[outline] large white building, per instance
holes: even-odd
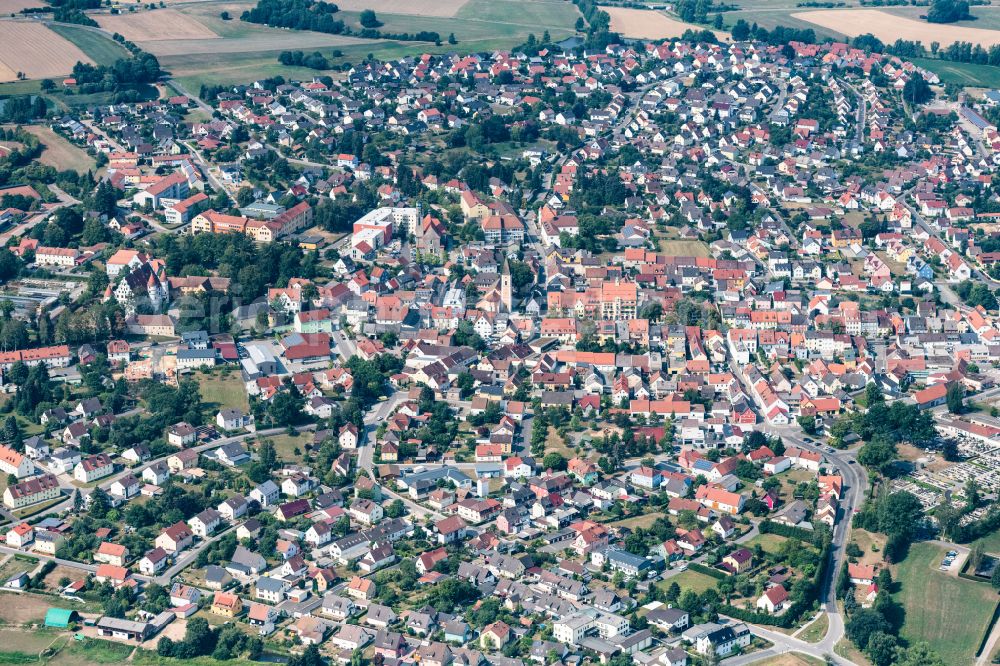
[[[577,645],[594,626],[594,619],[584,614],[574,614],[557,621],[553,624],[553,636],[559,642],[570,645]]]
[[[8,475],[13,475],[18,479],[33,475],[36,471],[33,462],[26,456],[4,445],[0,445],[0,470]]]

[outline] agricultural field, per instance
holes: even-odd
[[[725,26],[729,28],[741,19],[750,24],[757,23],[760,27],[771,29],[778,25],[799,29],[813,28],[819,36],[839,36],[838,32],[824,29],[814,24],[790,16],[797,9],[798,0],[740,0],[731,4],[738,6],[735,10],[722,13]],[[857,0],[845,0],[846,8],[861,6]]]
[[[611,16],[611,29],[627,37],[651,39],[658,39],[679,37],[686,31],[691,29],[700,30],[701,26],[690,24],[670,17],[658,11],[606,6],[602,8]]]
[[[16,72],[22,72],[29,78],[35,79],[63,76],[70,73],[77,61],[92,63],[94,62],[77,46],[52,31],[43,24],[18,21],[0,21],[0,83],[16,80]]]
[[[218,38],[217,34],[189,15],[174,9],[161,9],[159,10],[111,15],[101,15],[97,19],[102,28],[112,33],[117,32],[129,40],[139,43],[154,41],[179,40],[205,40]]]
[[[370,9],[380,16],[384,13],[389,14],[404,14],[427,17],[453,17],[466,4],[468,0],[342,0],[336,3],[341,10],[359,12],[366,9]]]
[[[972,6],[969,11],[973,16],[973,20],[959,21],[947,25],[957,27],[963,27],[994,30],[1000,30],[1000,7],[994,6]],[[884,11],[900,16],[917,20],[923,20],[919,17],[927,14],[927,7],[909,7],[900,6],[896,7],[885,7]],[[944,45],[945,41],[937,40]]]
[[[948,655],[952,663],[972,663],[976,651],[988,627],[997,604],[997,594],[988,584],[969,581],[939,572],[938,567],[946,549],[929,543],[918,543],[911,546],[907,558],[898,565],[895,577],[902,589],[894,596],[905,608],[905,620],[901,633],[908,641],[928,641],[941,654]]]
[[[951,83],[963,86],[975,86],[991,88],[1000,88],[1000,67],[968,63],[952,62],[938,59],[922,58],[912,58],[911,61],[915,64],[937,74],[943,83]]]
[[[119,44],[102,33],[84,26],[59,23],[49,23],[49,28],[54,32],[77,46],[94,62],[101,65],[112,65],[116,60],[129,57],[129,52]]]
[[[285,50],[319,51],[334,62],[357,62],[370,54],[377,58],[390,59],[418,53],[444,53],[456,49],[445,41],[439,46],[426,42],[402,42],[390,40],[375,40],[305,31],[293,31],[246,23],[239,20],[240,14],[255,4],[247,0],[225,0],[175,5],[171,8],[195,21],[216,35],[219,39],[162,39],[140,42],[141,46],[158,57],[164,67],[188,90],[197,91],[200,86],[244,82],[257,78],[279,75],[294,79],[305,79],[319,74],[315,70],[282,66],[277,61],[278,52]],[[524,42],[530,32],[540,38],[547,29],[553,41],[574,35],[574,24],[580,14],[573,4],[559,0],[449,0],[435,4],[433,11],[425,12],[420,7],[429,0],[411,3],[400,0],[354,0],[355,4],[344,5],[339,17],[354,28],[359,28],[360,9],[374,8],[386,32],[435,31],[444,39],[453,32],[462,51],[476,51],[510,47]],[[222,20],[221,11],[228,12],[232,20]],[[123,21],[133,20],[138,14],[122,16]],[[333,49],[342,53],[333,58]]]
[[[928,46],[935,40],[944,46],[958,40],[980,44],[985,47],[1000,44],[1000,31],[978,28],[931,24],[919,19],[902,17],[885,11],[870,9],[856,10],[818,10],[794,13],[791,17],[831,30],[839,32],[849,37],[870,33],[887,43],[901,38],[905,40],[919,41]]]
[[[73,170],[81,173],[96,170],[96,162],[87,152],[73,144],[46,126],[33,125],[26,127],[26,130],[37,137],[46,146],[39,159],[40,163],[62,170]]]
[[[19,13],[22,9],[38,7],[44,6],[44,3],[38,0],[0,0],[0,15],[10,15]]]

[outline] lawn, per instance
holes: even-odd
[[[745,548],[752,549],[759,543],[763,550],[768,553],[777,553],[780,549],[783,543],[788,540],[786,537],[775,534],[759,534],[744,544]]]
[[[311,441],[311,436],[291,436],[287,434],[267,437],[267,439],[273,442],[278,459],[282,461],[292,463],[302,463],[304,459],[305,446]],[[301,452],[298,454],[294,453],[296,448]],[[254,447],[260,447],[258,442]]]
[[[864,653],[859,650],[845,637],[840,640],[834,647],[834,652],[840,656],[859,666],[871,666],[871,662]]]
[[[47,648],[60,638],[56,632],[48,631],[24,631],[13,628],[0,629],[0,645],[2,649],[0,653],[0,663],[22,663],[17,660],[17,655],[23,655],[31,657],[32,661],[25,660],[23,663],[34,663],[38,653]]]
[[[18,509],[13,511],[12,514],[19,519],[24,519],[34,515],[44,510],[61,503],[67,499],[67,496],[60,496],[60,497],[49,500]]]
[[[561,454],[567,461],[577,456],[575,451],[566,446],[564,439],[558,433],[554,428],[548,430],[545,446],[545,453],[555,452]]]
[[[708,589],[716,588],[718,582],[717,579],[702,573],[688,569],[657,584],[665,590],[674,582],[677,582],[682,591],[690,589],[699,594]]]
[[[245,386],[239,373],[231,372],[227,376],[219,373],[205,374],[199,373],[194,376],[199,385],[202,399],[210,415],[213,419],[216,411],[223,408],[234,408],[241,409],[245,412],[249,410],[249,403]]]
[[[608,523],[609,526],[618,527],[624,527],[630,529],[641,528],[646,529],[650,527],[656,519],[665,516],[660,512],[649,513],[620,520]]]
[[[0,567],[0,585],[9,578],[21,572],[32,572],[37,566],[37,559],[32,558],[30,560],[12,557]]]
[[[102,33],[82,26],[54,23],[50,23],[49,27],[56,33],[74,44],[99,65],[111,65],[119,59],[126,58],[130,55],[126,49]]]
[[[1000,531],[997,531],[979,539],[975,543],[981,544],[985,552],[1000,554]]]
[[[851,541],[858,545],[863,554],[857,561],[861,564],[877,564],[881,562],[883,558],[882,554],[886,540],[886,536],[866,531],[862,529],[854,528],[851,532]]]
[[[700,257],[706,257],[710,256],[710,251],[708,246],[705,242],[698,240],[660,240],[660,251],[667,256]]]
[[[939,571],[938,566],[947,549],[927,543],[917,543],[912,546],[906,559],[898,565],[895,577],[902,589],[894,596],[905,608],[905,620],[901,633],[910,642],[927,641],[942,655],[948,655],[952,663],[971,663],[990,622],[997,603],[997,594],[987,585],[950,576]]]
[[[794,653],[788,653],[770,658],[764,661],[756,662],[759,666],[822,666],[825,662],[809,655]]]
[[[48,663],[52,666],[74,666],[88,664],[113,664],[128,661],[128,657],[135,650],[134,646],[114,642],[88,638],[82,641],[71,641]]]

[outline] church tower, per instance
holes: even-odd
[[[501,304],[504,312],[512,313],[512,285],[509,264],[505,256],[500,279],[500,286]]]

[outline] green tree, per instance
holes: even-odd
[[[946,402],[949,412],[955,414],[961,414],[965,408],[964,402],[965,392],[964,386],[959,382],[953,382],[947,387],[946,398]]]
[[[563,471],[567,468],[567,461],[559,452],[550,452],[543,457],[542,465],[546,470]]]
[[[383,25],[378,19],[375,12],[371,9],[365,9],[360,14],[359,21],[362,26],[366,28],[377,28]]]

